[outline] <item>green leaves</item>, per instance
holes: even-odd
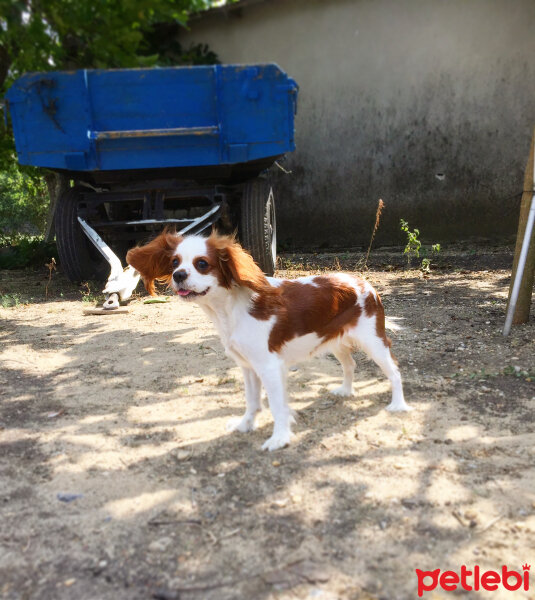
[[[186,24],[189,14],[211,7],[211,0],[0,0],[0,96],[4,95],[11,82],[25,72],[58,69],[93,68],[123,68],[164,64],[181,64],[180,57],[182,51],[177,39],[180,27]],[[213,60],[215,55],[204,54],[204,59]],[[172,61],[166,52],[172,46]]]
[[[21,236],[38,235],[43,233],[47,213],[48,193],[44,179],[36,176],[34,170],[27,169],[28,173],[22,173],[14,162],[8,170],[0,171],[0,246],[20,241]]]
[[[404,252],[407,256],[408,263],[409,265],[412,256],[419,258],[420,254],[419,253],[421,247],[421,243],[418,237],[420,233],[416,228],[411,232],[407,221],[400,219],[400,225],[401,231],[405,232],[407,236],[407,243],[405,247]]]
[[[410,268],[412,257],[420,258],[420,250],[424,256],[422,260],[420,269],[425,273],[430,273],[431,269],[431,259],[427,257],[427,252],[426,248],[422,248],[422,244],[419,238],[420,232],[416,227],[412,232],[409,228],[408,222],[403,219],[400,219],[400,230],[405,233],[407,237],[407,242],[403,252],[407,257],[407,264]],[[441,247],[440,243],[436,243],[431,246],[432,254],[433,258],[440,253]]]

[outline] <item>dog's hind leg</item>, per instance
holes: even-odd
[[[413,410],[406,403],[404,397],[401,376],[397,365],[392,356],[389,346],[384,343],[383,339],[375,335],[371,336],[366,336],[365,340],[359,339],[359,346],[381,369],[385,375],[390,380],[392,388],[392,398],[391,403],[385,408],[392,412]]]
[[[244,433],[254,430],[255,426],[255,419],[256,415],[261,409],[260,397],[261,395],[261,384],[260,380],[254,371],[249,368],[242,367],[243,376],[244,376],[246,404],[246,410],[243,417],[230,419],[227,424],[227,431],[238,431]]]
[[[333,350],[333,354],[341,364],[343,371],[343,382],[341,386],[331,390],[331,393],[342,396],[352,396],[352,388],[354,371],[356,363],[352,357],[350,348],[341,344],[334,349]]]

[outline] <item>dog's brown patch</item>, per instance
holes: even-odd
[[[325,277],[315,277],[312,283],[304,283],[297,281],[284,281],[279,287],[271,288],[270,295],[261,294],[254,299],[250,314],[258,319],[265,320],[275,315],[276,321],[270,333],[268,347],[271,352],[278,352],[284,344],[298,336],[314,333],[324,342],[342,334],[347,328],[356,325],[362,310],[357,303],[357,294],[353,288]]]
[[[182,241],[182,237],[168,231],[164,231],[154,239],[146,245],[134,248],[128,251],[126,258],[127,263],[139,272],[143,280],[146,289],[151,295],[155,295],[155,289],[154,282],[159,281],[163,283],[170,284],[173,270],[172,262],[176,254],[177,245]]]

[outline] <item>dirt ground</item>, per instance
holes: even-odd
[[[224,423],[244,410],[241,372],[225,355],[214,329],[199,308],[173,297],[166,304],[144,304],[142,294],[130,303],[128,314],[105,317],[82,316],[82,308],[92,305],[93,295],[54,273],[45,300],[46,272],[0,271],[0,432],[0,596],[5,599],[160,600],[292,599],[415,600],[417,596],[416,568],[460,571],[461,564],[496,570],[535,563],[535,319],[501,337],[512,256],[506,248],[463,248],[441,254],[441,262],[426,278],[417,270],[400,269],[401,253],[376,251],[367,278],[381,291],[388,316],[398,317],[403,330],[392,336],[412,413],[386,413],[390,387],[374,365],[358,354],[354,398],[340,399],[327,391],[341,382],[341,369],[332,355],[313,359],[289,373],[289,391],[298,417],[292,446],[270,454],[259,450],[273,424],[268,409],[262,412],[258,429],[252,434],[227,434]],[[352,270],[362,256],[348,253],[284,255],[279,275],[293,277],[327,268]],[[423,598],[535,598],[535,580],[529,592],[426,592]]]

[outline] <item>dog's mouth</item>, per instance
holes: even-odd
[[[210,288],[208,288],[202,292],[196,292],[192,290],[184,289],[178,289],[177,288],[176,293],[183,298],[189,298],[191,299],[204,296],[208,292]]]

